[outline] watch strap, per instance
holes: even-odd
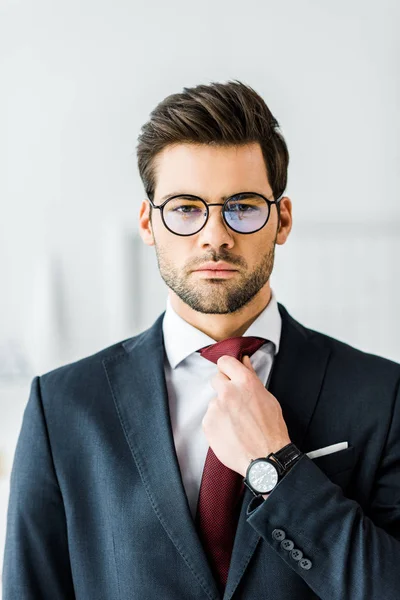
[[[302,455],[302,452],[296,447],[294,443],[291,442],[278,451],[269,455],[269,457],[273,457],[278,463],[281,467],[284,472],[288,470]]]

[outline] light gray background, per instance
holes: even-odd
[[[86,355],[147,328],[165,307],[166,289],[159,276],[153,248],[145,246],[135,233],[140,203],[144,196],[136,165],[135,149],[137,134],[156,104],[169,94],[200,83],[238,79],[252,86],[261,94],[280,123],[291,154],[287,192],[293,203],[294,227],[286,246],[277,248],[272,287],[291,314],[305,324],[366,350],[400,361],[398,308],[400,304],[400,200],[399,3],[392,0],[280,1],[146,2],[75,0],[67,2],[2,0],[0,11],[0,465],[0,561],[2,556],[10,465],[32,376]]]

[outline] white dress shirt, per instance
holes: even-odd
[[[202,428],[201,424],[208,407],[209,401],[217,395],[209,382],[218,369],[216,364],[200,355],[197,351],[205,346],[216,343],[216,341],[180,317],[174,310],[168,295],[166,310],[163,321],[163,334],[166,353],[164,364],[169,403],[170,416],[175,446],[183,483],[192,515],[195,518],[202,475],[209,445]],[[274,293],[272,289],[271,299],[267,306],[247,329],[243,336],[258,336],[269,340],[250,357],[251,363],[261,381],[266,385],[271,368],[274,354],[278,353],[280,340],[282,322]]]

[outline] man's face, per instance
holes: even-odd
[[[251,234],[240,234],[230,229],[224,222],[220,206],[210,206],[208,221],[201,231],[191,236],[181,236],[173,234],[163,224],[159,210],[153,210],[151,225],[148,220],[149,202],[143,202],[140,213],[140,227],[142,237],[147,244],[155,246],[160,273],[167,286],[187,305],[197,312],[209,314],[224,314],[236,312],[249,303],[268,283],[273,268],[275,243],[284,243],[290,227],[282,241],[277,242],[278,218],[276,206],[272,206],[268,222],[261,230]],[[156,206],[162,204],[161,198],[179,193],[199,196],[208,203],[224,202],[220,197],[248,191],[257,192],[273,200],[260,145],[253,143],[245,146],[219,147],[215,146],[182,144],[166,147],[156,158],[156,187],[153,201]],[[196,270],[206,263],[222,261],[237,271],[227,277],[215,277]]]

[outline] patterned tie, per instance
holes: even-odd
[[[197,530],[222,595],[226,585],[231,557],[244,491],[243,476],[222,464],[209,446],[202,477],[195,522]],[[201,355],[213,362],[217,363],[218,358],[223,355],[230,355],[241,361],[244,355],[250,356],[264,344],[267,340],[257,337],[232,337],[203,348],[199,351]]]

